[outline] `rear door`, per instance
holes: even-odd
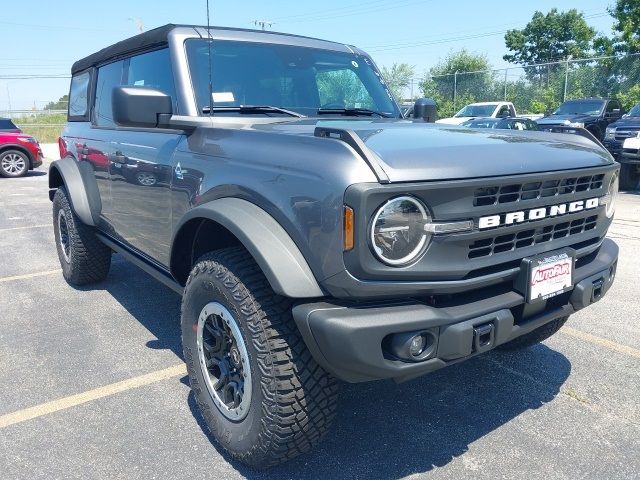
[[[172,157],[182,134],[173,130],[151,129],[119,128],[113,158],[110,163],[112,204],[113,208],[113,225],[121,240],[164,266],[168,266],[171,236],[171,192],[170,188],[173,175]],[[135,55],[125,61],[123,84],[142,86],[158,89],[171,96],[174,101],[174,112],[177,108],[175,89],[168,48]]]

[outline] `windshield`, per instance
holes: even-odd
[[[330,109],[368,109],[390,116],[399,117],[400,113],[388,90],[381,83],[379,74],[368,57],[354,54],[287,45],[213,40],[210,46],[207,39],[191,39],[186,42],[186,48],[196,100],[200,112],[207,111],[211,103],[215,115],[236,115],[240,113],[231,108],[216,112],[216,107],[267,106],[277,107],[308,116],[316,116],[319,108]],[[254,115],[282,115],[275,111],[250,111]],[[211,77],[212,89],[209,93],[209,48],[211,52]]]
[[[463,108],[457,113],[456,112],[455,117],[482,117],[491,116],[495,110],[498,104],[477,105],[468,105]]]
[[[628,116],[633,117],[640,117],[640,104],[636,104],[628,113]]]
[[[605,104],[601,101],[570,101],[562,104],[553,114],[556,115],[568,115],[575,114],[592,115],[596,116],[601,114]]]

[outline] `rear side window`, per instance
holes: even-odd
[[[69,96],[68,113],[69,120],[87,120],[90,77],[90,72],[85,72],[72,77]]]
[[[9,119],[7,118],[0,118],[0,131],[5,130],[15,130],[19,128]]]
[[[165,49],[158,50],[134,56],[129,59],[126,80],[126,85],[131,86],[143,86],[159,90],[172,97],[174,109],[176,112],[176,96],[169,51],[166,47]]]
[[[113,119],[112,108],[112,92],[115,87],[122,85],[123,61],[118,61],[98,68],[95,98],[94,121],[95,125],[103,127],[115,127],[115,123]]]

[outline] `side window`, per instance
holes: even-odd
[[[497,115],[499,117],[506,117],[511,116],[509,106],[505,105],[503,105],[500,109]]]
[[[526,130],[527,128],[525,122],[517,120],[517,121],[512,122],[514,123],[514,128],[518,130]]]
[[[606,110],[607,113],[613,113],[613,110],[616,109],[620,110],[621,106],[620,106],[619,102],[615,101],[609,101]]]
[[[169,51],[166,47],[165,49],[158,50],[138,55],[130,58],[128,67],[126,85],[133,86],[143,86],[153,88],[161,91],[171,96],[173,101],[174,111],[176,111],[176,96]]]
[[[122,84],[122,75],[123,61],[119,61],[99,67],[98,71],[95,98],[94,122],[97,126],[108,127],[115,127],[112,112],[112,92],[115,87]]]
[[[85,120],[88,112],[88,98],[90,79],[90,72],[85,72],[74,76],[71,80],[68,107],[68,117],[81,117],[77,120]]]

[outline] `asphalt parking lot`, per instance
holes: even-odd
[[[45,166],[21,179],[0,179],[0,404],[0,479],[79,478],[307,478],[330,479],[468,478],[623,479],[640,478],[640,254],[640,192],[621,194],[611,234],[621,249],[617,281],[604,300],[572,317],[562,331],[543,344],[518,353],[493,352],[400,386],[387,382],[343,386],[339,415],[331,432],[319,448],[287,465],[259,474],[229,460],[209,439],[189,390],[181,360],[178,295],[115,255],[108,280],[91,288],[74,289],[63,281],[55,251]]]

